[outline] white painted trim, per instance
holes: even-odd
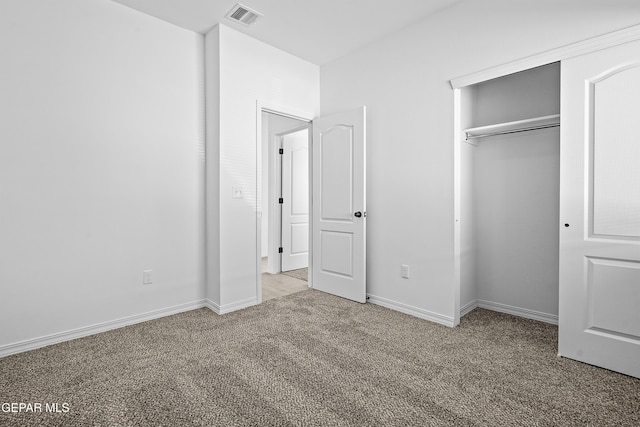
[[[558,323],[558,315],[555,315],[537,311],[513,306],[484,300],[477,300],[477,307],[485,309],[499,312],[534,320],[557,325]]]
[[[247,299],[220,306],[216,305],[215,306],[219,311],[214,310],[216,313],[221,315],[253,306],[258,304],[257,297],[253,297]]]
[[[248,298],[250,299],[243,300],[229,304],[221,306],[215,302],[209,299],[204,300],[203,306],[210,309],[210,310],[219,315],[227,314],[228,313],[253,306],[258,304],[257,298]]]
[[[462,317],[466,315],[475,309],[478,308],[478,300],[472,300],[472,301],[464,305],[460,310],[460,317]]]
[[[454,175],[453,179],[454,185],[454,274],[454,287],[453,291],[454,305],[454,326],[457,326],[460,322],[461,313],[460,315],[461,271],[461,228],[460,224],[461,214],[461,149],[460,145],[461,137],[461,124],[462,112],[461,89],[453,89],[454,101],[454,141],[453,145],[454,163]]]
[[[309,123],[313,121],[314,117],[314,113],[311,111],[306,111],[298,110],[277,104],[273,103],[267,101],[257,100],[257,105],[260,112],[262,111],[278,115],[294,119]]]
[[[309,247],[307,276],[308,282],[308,286],[310,289],[314,289],[313,280],[313,275],[314,271],[312,251],[314,242],[313,239],[313,213],[314,209],[313,180],[313,176],[314,172],[313,167],[313,156],[314,144],[313,146],[314,125],[313,120],[310,124],[309,128],[308,151],[309,149],[308,166],[309,175],[308,182],[309,206],[308,211],[309,215],[308,240]]]
[[[415,307],[370,294],[367,294],[367,302],[378,305],[416,317],[450,327],[454,327],[454,318],[437,313]]]
[[[168,316],[205,307],[211,308],[209,304],[210,300],[200,300],[189,303],[182,304],[126,317],[70,330],[6,345],[0,347],[0,358],[15,354],[24,352],[96,334]]]
[[[204,300],[204,307],[208,308],[209,309],[215,313],[219,315],[220,313],[220,307],[217,303],[212,300],[207,298],[207,299]]]
[[[256,300],[258,304],[262,302],[262,221],[264,204],[262,200],[262,147],[263,143],[262,138],[262,103],[259,101],[256,102],[256,240],[256,253],[257,257],[255,278],[256,282]],[[270,259],[270,253],[268,253],[268,259]],[[219,314],[219,311],[213,310]]]
[[[640,39],[640,25],[635,25],[630,27],[557,48],[473,73],[450,80],[451,87],[455,89],[500,77],[506,75],[551,63],[575,57],[599,50],[604,49]]]

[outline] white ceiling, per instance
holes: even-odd
[[[267,43],[318,65],[325,64],[402,28],[461,0],[253,0],[239,0],[242,4],[265,15],[249,29],[225,18],[226,13],[239,1],[235,0],[112,0],[184,28],[204,34],[220,22]]]

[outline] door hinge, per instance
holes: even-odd
[[[283,253],[283,248],[281,247],[278,248],[278,253]]]
[[[282,154],[280,155],[284,154],[284,149],[282,148],[279,149],[279,154]]]
[[[279,204],[283,204],[283,198],[279,198]]]

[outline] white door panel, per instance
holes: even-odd
[[[640,378],[640,166],[640,145],[634,128],[640,113],[640,42],[634,42],[562,61],[561,194],[559,354],[564,356]]]
[[[321,178],[320,193],[322,202],[321,220],[353,222],[353,216],[353,155],[353,127],[339,125],[326,130],[321,135],[320,158],[321,156],[320,171]]]
[[[320,270],[326,273],[342,276],[346,278],[352,278],[354,269],[351,254],[353,250],[353,233],[347,232],[340,232],[323,230],[321,233],[321,242],[322,252]]]
[[[365,107],[317,119],[313,124],[313,232],[313,288],[360,302],[366,302],[366,168]]]
[[[639,108],[635,107],[640,99],[640,63],[634,67],[611,70],[590,84],[588,99],[593,109],[593,156],[595,163],[593,206],[594,234],[603,235],[628,236],[640,238],[640,186],[638,182],[640,171],[638,161],[640,157],[640,145],[635,127],[639,117]]]
[[[308,229],[309,215],[309,155],[308,151],[309,129],[305,128],[282,136],[282,147],[283,151],[282,160],[282,242],[281,271],[288,271],[308,267],[309,235]]]

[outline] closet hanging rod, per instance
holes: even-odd
[[[511,134],[542,129],[552,128],[555,127],[559,127],[561,123],[550,124],[537,126],[534,126],[523,128],[506,131],[500,131],[487,133],[485,134],[471,135],[466,131],[466,140],[473,139],[481,138],[500,135]]]

